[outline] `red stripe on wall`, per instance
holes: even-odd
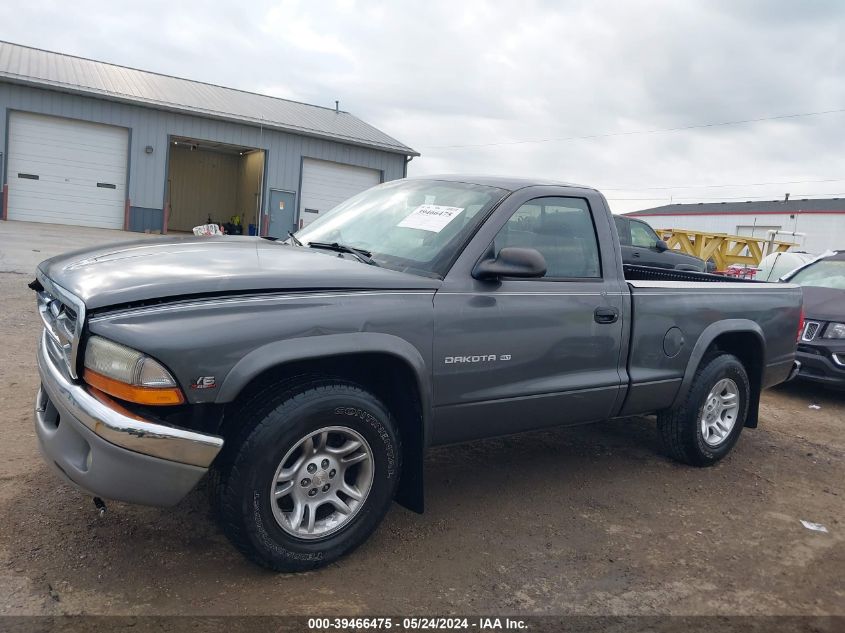
[[[0,216],[4,221],[7,220],[8,210],[8,184],[4,184],[2,190],[2,213]]]
[[[749,210],[747,211],[721,212],[689,212],[667,213],[660,213],[636,212],[625,214],[628,217],[659,217],[682,216],[730,216],[753,215],[769,215],[822,214],[845,214],[845,210],[808,210],[786,211],[771,211]]]
[[[129,229],[129,224],[130,204],[130,200],[127,198],[125,202],[124,223],[123,230],[128,231]]]
[[[170,207],[169,202],[166,202],[163,211],[163,217],[162,234],[165,235],[167,234],[169,219]]]

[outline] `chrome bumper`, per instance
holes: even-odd
[[[35,426],[40,448],[47,462],[60,476],[93,495],[133,503],[167,506],[175,504],[189,492],[203,476],[223,445],[222,438],[146,421],[105,398],[101,401],[82,386],[73,383],[50,354],[45,333],[40,342],[37,356],[42,385],[38,395],[35,410]]]
[[[121,412],[94,397],[85,388],[71,382],[49,355],[45,331],[40,342],[38,353],[38,364],[43,387],[53,402],[66,410],[87,428],[108,442],[135,452],[176,462],[207,468],[222,448],[223,439],[219,437],[149,422],[126,411]]]

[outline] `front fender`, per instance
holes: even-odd
[[[217,394],[216,403],[225,403],[233,401],[248,383],[266,370],[292,362],[367,353],[385,354],[393,356],[405,362],[411,369],[416,379],[422,407],[424,435],[426,444],[431,436],[429,427],[431,416],[431,380],[424,360],[418,350],[407,341],[395,335],[372,332],[351,332],[289,339],[271,342],[253,350],[238,361],[225,377]]]

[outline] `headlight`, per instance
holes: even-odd
[[[157,361],[135,350],[98,336],[92,336],[88,341],[85,352],[84,362],[85,370],[83,378],[89,385],[119,399],[142,404],[155,405],[173,405],[185,403],[184,397],[172,375]]]
[[[827,326],[823,335],[823,338],[834,339],[845,339],[845,323],[841,323],[831,322]]]

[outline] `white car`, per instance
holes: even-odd
[[[767,281],[776,282],[782,277],[818,257],[819,256],[803,252],[779,252],[772,253],[763,258],[759,266],[755,279],[761,281]]]

